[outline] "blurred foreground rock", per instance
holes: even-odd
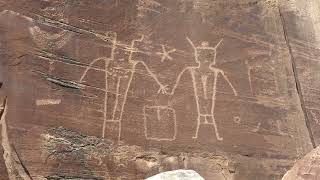
[[[147,180],[204,180],[198,173],[192,170],[177,170],[173,171],[169,171],[161,173],[146,179]]]
[[[301,159],[297,161],[294,165],[292,169],[291,169],[286,173],[282,179],[283,180],[316,180],[320,179],[320,147],[318,147],[312,151],[305,156]]]

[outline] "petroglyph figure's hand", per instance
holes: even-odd
[[[168,89],[168,85],[160,85],[160,87],[158,91],[158,94],[162,93],[163,94],[168,94],[168,92],[167,92],[169,88]]]

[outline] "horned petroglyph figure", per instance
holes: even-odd
[[[175,84],[172,90],[169,94],[173,95],[180,81],[183,74],[188,70],[191,74],[194,91],[194,95],[196,100],[197,112],[197,125],[195,133],[193,137],[194,139],[198,138],[199,130],[201,124],[213,125],[216,137],[220,142],[224,138],[219,134],[218,128],[215,117],[215,106],[217,90],[217,82],[220,75],[228,84],[231,88],[234,95],[238,96],[237,92],[227,76],[222,69],[219,69],[216,65],[217,49],[222,43],[223,39],[220,40],[215,47],[210,47],[208,42],[202,42],[200,46],[196,46],[191,40],[191,39],[187,37],[187,40],[194,50],[194,58],[196,63],[198,63],[198,66],[192,66],[184,68],[182,72],[179,74]],[[240,121],[240,119],[237,120]]]

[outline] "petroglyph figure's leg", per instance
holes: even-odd
[[[197,125],[196,129],[195,136],[191,137],[194,139],[197,139],[198,138],[198,134],[200,126],[201,121],[201,117],[199,114],[197,120]]]
[[[123,93],[124,95],[122,100],[120,113],[119,118],[119,126],[118,141],[120,141],[121,135],[121,126],[122,118],[124,110],[125,105],[127,101],[127,97],[131,84],[133,78],[134,72],[130,75],[129,79],[124,79],[125,81],[125,83],[127,87],[126,87],[124,92]]]
[[[213,124],[214,128],[217,140],[222,141],[223,139],[219,134],[216,122],[214,115],[212,116]]]
[[[128,92],[131,84],[132,78],[133,77],[132,73],[128,71],[126,75],[113,74],[115,76],[109,75],[106,78],[106,91],[104,109],[104,119],[102,136],[104,137],[105,135],[106,123],[109,122],[118,123],[118,129],[119,127],[118,136],[118,140],[120,140],[121,132],[121,123],[125,105],[126,104]]]
[[[106,137],[105,136],[105,132],[107,117],[107,110],[108,94],[108,74],[109,73],[105,72],[105,90],[104,105],[104,119],[102,133],[102,138]]]
[[[212,104],[211,115],[212,113],[212,119],[213,123],[212,121],[214,127],[217,140],[222,141],[223,139],[224,138],[220,137],[217,126],[216,121],[214,115],[215,105],[216,97],[217,87],[217,83],[219,75],[219,72],[218,71],[214,71],[214,84],[213,89]]]
[[[115,101],[115,102],[112,115],[112,120],[116,120],[115,117],[116,114],[119,109],[119,104],[120,94],[121,96],[120,91],[121,77],[119,77],[121,76],[117,77],[117,82],[116,80],[117,84],[116,82],[117,85],[116,86]],[[122,104],[121,101],[120,104]]]
[[[108,90],[109,92],[108,83],[108,73],[107,68],[108,70],[109,61],[105,61],[105,89],[104,104],[104,118],[103,125],[102,134],[102,138],[106,137],[105,136],[105,131],[107,119],[107,112],[108,96]]]

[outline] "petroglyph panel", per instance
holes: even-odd
[[[3,84],[0,90],[0,95],[5,94],[9,100],[6,130],[32,177],[74,177],[85,179],[107,179],[111,177],[127,179],[144,179],[158,172],[172,168],[197,168],[205,178],[251,179],[258,176],[262,179],[278,179],[283,171],[280,166],[288,167],[291,162],[312,148],[312,140],[304,119],[309,118],[313,127],[312,132],[317,135],[320,117],[317,106],[318,86],[313,84],[317,81],[318,53],[305,47],[311,45],[293,34],[294,45],[290,46],[285,26],[291,19],[281,12],[282,8],[272,1],[176,0],[150,0],[72,1],[43,1],[27,0],[20,4],[13,1],[2,7],[0,15],[0,52],[4,59],[0,65],[4,72]],[[221,166],[209,165],[208,156]],[[70,149],[62,152],[52,149],[58,147]],[[51,134],[46,131],[53,128],[56,133]],[[297,60],[292,63],[292,53]],[[297,74],[301,80],[301,85],[297,81]],[[63,171],[59,167],[70,166]],[[27,154],[42,154],[35,157]],[[63,143],[62,147],[53,143]],[[259,172],[256,167],[264,167]],[[172,157],[163,159],[163,155]],[[226,159],[233,162],[224,163]],[[310,63],[306,68],[305,61]],[[199,156],[205,158],[198,161]]]

